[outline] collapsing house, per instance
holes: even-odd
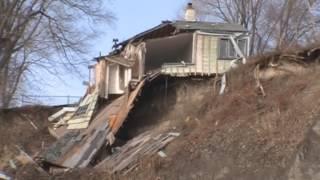
[[[114,44],[114,50],[108,55],[95,58],[96,63],[90,71],[90,81],[87,93],[77,107],[65,108],[49,117],[49,121],[54,122],[54,126],[49,131],[58,139],[43,155],[44,162],[61,168],[81,168],[89,166],[94,160],[103,147],[112,145],[120,128],[134,104],[136,98],[146,82],[151,81],[161,75],[177,77],[201,77],[221,75],[239,63],[246,63],[246,57],[249,53],[250,36],[248,31],[239,24],[226,24],[195,21],[195,11],[189,3],[186,13],[185,21],[164,21],[159,25],[122,42]],[[163,145],[156,145],[147,148],[155,152],[165,144],[174,139],[179,133],[171,132],[164,135],[162,140],[146,135],[136,141],[132,142],[135,146],[139,146],[139,150],[143,149],[142,144],[152,144],[159,143]],[[102,106],[99,99],[103,99],[108,103]],[[145,141],[146,136],[153,143]],[[117,170],[121,170],[127,166],[121,166]],[[97,167],[105,167],[108,165],[102,164]],[[113,159],[109,157],[105,163]],[[120,161],[118,165],[126,164]],[[127,154],[131,150],[126,149]],[[138,150],[134,150],[136,156]],[[126,158],[126,162],[132,162]],[[118,154],[116,159],[119,161]]]
[[[164,21],[159,25],[135,36],[114,46],[116,49],[109,55],[96,58],[97,62],[95,66],[95,81],[91,83],[98,89],[100,97],[106,98],[110,95],[119,94],[123,94],[130,83],[135,83],[140,81],[149,74],[159,72],[164,75],[181,77],[192,76],[209,76],[217,74],[222,74],[227,71],[240,60],[246,62],[246,57],[249,53],[250,36],[247,30],[238,24],[225,24],[194,21]]]

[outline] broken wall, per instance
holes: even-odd
[[[129,68],[122,66],[118,64],[112,64],[112,63],[108,65],[108,72],[109,76],[107,79],[108,83],[108,94],[122,94],[124,93],[126,88],[127,88],[132,77],[132,72],[131,68]]]
[[[129,115],[128,118],[118,134],[119,138],[123,140],[128,140],[146,131],[151,130],[156,131],[166,129],[171,129],[174,127],[182,127],[181,123],[185,122],[185,120],[194,119],[198,116],[198,111],[200,107],[194,105],[199,104],[207,97],[205,95],[212,91],[212,84],[214,80],[209,78],[207,79],[201,79],[179,78],[160,76],[160,77],[145,85],[141,95]]]
[[[106,61],[98,61],[96,65],[95,66],[95,85],[98,90],[100,98],[101,97],[105,97],[106,87],[106,81],[107,75],[106,68],[107,64]]]
[[[185,33],[187,34],[182,34],[168,37],[149,40],[146,43],[146,48],[145,65],[146,71],[161,68],[161,66],[165,63],[181,63],[182,61],[186,63],[191,63],[192,59],[193,35],[192,33]]]
[[[109,71],[109,75],[108,82],[109,80],[108,86],[109,84],[108,90],[109,94],[120,94],[124,92],[119,88],[120,84],[120,76],[119,78],[120,72],[120,66],[117,64],[110,64],[108,65]]]
[[[126,59],[132,61],[134,61],[134,63],[132,67],[132,71],[131,73],[132,79],[139,80],[141,80],[145,72],[145,60],[146,46],[144,42],[136,44],[131,44],[131,43],[127,45],[121,55]]]
[[[199,34],[196,34],[195,43],[195,49],[194,56],[196,65],[196,69],[197,73],[209,73],[207,74],[215,73],[219,71],[219,67],[217,59],[218,55],[218,42],[219,38],[215,36]]]

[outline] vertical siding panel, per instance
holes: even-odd
[[[219,39],[216,37],[212,37],[212,46],[213,44],[212,53],[213,57],[212,58],[212,62],[214,65],[212,72],[212,73],[216,73],[216,68],[218,67],[216,67],[218,59],[218,45]]]
[[[196,60],[196,71],[197,73],[206,74],[212,74],[217,72],[217,68],[218,60],[217,62],[218,54],[218,38],[213,36],[207,35],[200,35],[198,34],[195,39],[196,39],[196,50],[195,54]]]
[[[202,69],[202,73],[207,73],[208,71],[209,60],[210,54],[210,49],[209,44],[210,46],[209,40],[210,42],[210,37],[208,36],[204,36],[203,47],[203,54]]]
[[[209,66],[210,64],[209,73],[211,74],[215,72],[216,59],[217,55],[216,46],[216,37],[211,36],[210,39],[210,57]]]
[[[105,89],[106,73],[106,61],[102,60],[104,61],[101,61],[99,62],[100,66],[100,71],[99,86],[99,93],[100,97],[104,97],[105,95]]]
[[[197,73],[201,73],[202,62],[203,46],[203,36],[201,35],[197,35],[197,53],[196,58],[197,56],[196,61],[196,71]]]

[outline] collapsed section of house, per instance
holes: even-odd
[[[161,76],[185,77],[192,76],[200,76],[198,77],[221,75],[239,63],[245,63],[249,51],[250,37],[248,31],[238,24],[224,24],[195,21],[188,11],[186,15],[186,21],[165,21],[153,28],[124,41],[114,45],[114,50],[108,55],[95,58],[97,63],[90,69],[90,83],[86,94],[77,107],[64,108],[51,116],[48,120],[55,124],[50,129],[51,134],[58,138],[57,142],[50,147],[43,155],[43,161],[52,166],[64,168],[82,168],[90,166],[102,149],[114,143],[118,132],[135,103],[139,93],[145,84]],[[136,141],[132,140],[131,143],[136,145],[141,149],[146,148],[150,150],[145,152],[157,152],[180,134],[176,132],[164,132],[160,135],[150,132]],[[115,155],[106,158],[97,168],[110,167],[112,172],[128,168],[129,164],[119,160],[120,152],[126,152],[122,155],[137,159],[145,154],[129,149],[135,147],[129,145]],[[114,157],[118,161],[113,161]]]

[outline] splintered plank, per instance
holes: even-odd
[[[145,80],[142,80],[138,85],[132,92],[126,91],[126,93],[112,102],[112,103],[106,106],[103,110],[99,112],[90,125],[88,121],[78,120],[74,119],[68,122],[69,124],[68,129],[74,128],[76,129],[80,129],[89,125],[87,129],[82,130],[81,133],[74,138],[68,138],[68,136],[58,140],[57,144],[62,143],[59,141],[71,141],[67,143],[66,142],[67,150],[59,151],[60,153],[51,158],[51,156],[45,155],[45,161],[58,166],[69,168],[82,168],[87,167],[94,158],[101,148],[106,144],[113,144],[114,136],[118,131],[124,122],[128,115],[138,94],[142,88],[144,84]],[[57,146],[52,146],[49,151],[56,151]],[[84,104],[90,101],[89,100],[85,100]],[[93,102],[92,106],[88,109],[93,108]]]
[[[96,108],[97,104],[98,97],[98,93],[96,92],[94,93],[89,95],[85,98],[83,102],[81,102],[79,107],[78,108],[75,112],[72,118],[67,122],[68,126],[67,129],[71,130],[74,129],[84,129],[88,127],[91,120],[94,112]]]
[[[71,131],[74,132],[78,132],[78,134],[68,133],[49,148],[49,149],[44,155],[44,160],[49,163],[59,166],[69,168],[75,168],[86,167],[92,160],[101,147],[106,143],[107,137],[111,131],[109,127],[108,120],[108,115],[118,111],[121,106],[119,105],[123,104],[124,96],[121,96],[108,105],[102,110],[98,114],[93,120],[89,127],[82,131]]]
[[[180,133],[167,133],[155,135],[150,131],[145,133],[144,133],[135,138],[131,140],[118,151],[114,154],[108,157],[96,166],[95,168],[100,171],[112,173],[121,172],[125,171],[126,174],[135,167],[140,159],[150,156],[156,153],[177,137]]]
[[[145,82],[145,80],[142,80],[135,89],[135,90],[130,93],[131,94],[127,93],[124,95],[126,99],[121,106],[121,108],[116,115],[115,115],[110,123],[110,127],[111,127],[113,133],[116,134],[124,122],[129,113],[133,106],[133,104],[136,98],[143,87]]]
[[[69,130],[80,129],[84,129],[88,127],[89,125],[89,121],[85,121],[87,122],[81,122],[77,123],[69,124],[67,129]]]
[[[64,107],[64,108],[52,115],[47,119],[51,122],[57,119],[67,113],[73,112],[77,110],[76,109],[75,107]]]

